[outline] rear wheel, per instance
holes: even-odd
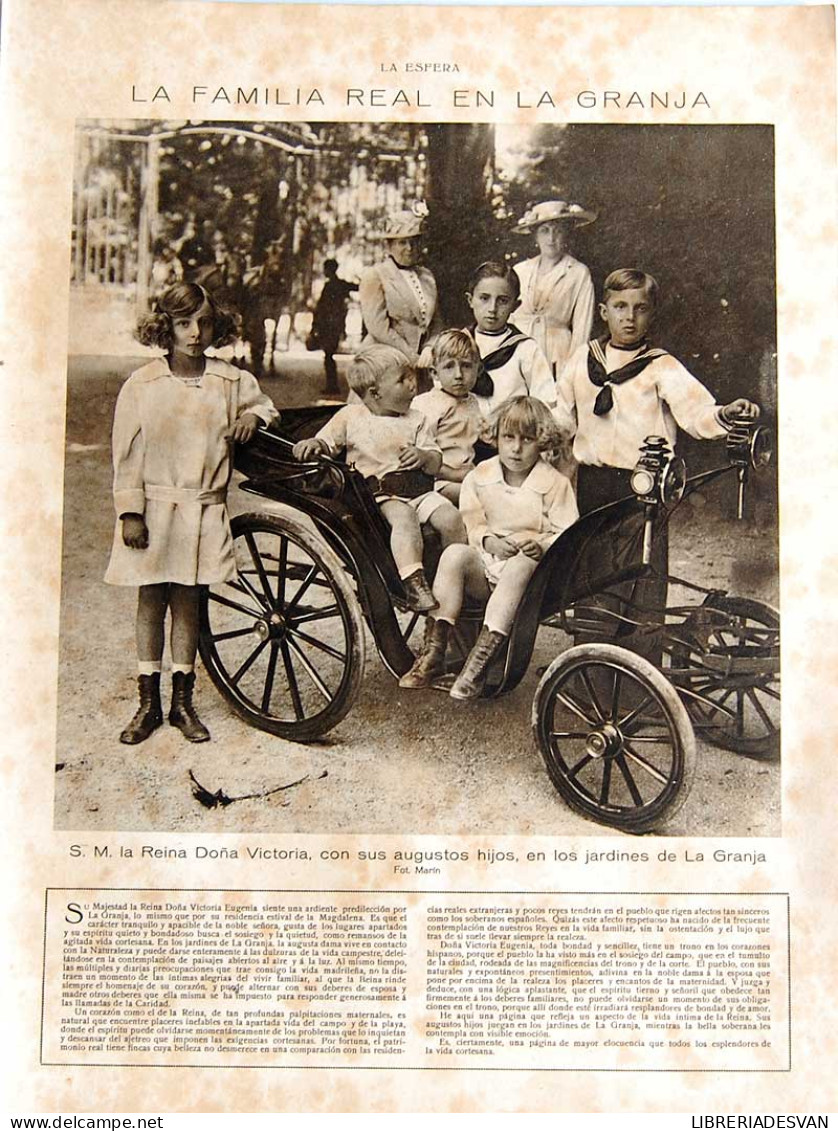
[[[695,771],[696,745],[689,717],[675,690],[653,664],[632,652],[613,645],[592,643],[576,646],[559,656],[548,668],[537,687],[533,707],[533,728],[552,783],[570,807],[587,817],[630,833],[648,832],[670,819],[686,800]]]
[[[776,756],[780,747],[780,618],[777,610],[757,600],[713,594],[672,631],[677,638],[670,646],[672,682],[678,687],[697,732],[717,746],[756,758]]]
[[[232,519],[232,528],[238,572],[236,580],[209,588],[202,594],[200,649],[202,660],[215,686],[240,716],[261,729],[295,741],[306,742],[323,735],[344,718],[357,696],[363,673],[365,653],[364,624],[359,604],[338,557],[315,533],[289,517],[266,514],[244,514]]]

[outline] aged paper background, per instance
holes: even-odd
[[[217,6],[149,0],[10,0],[4,14],[3,322],[3,654],[2,755],[6,784],[7,877],[13,882],[4,920],[12,943],[6,1007],[15,1029],[4,1060],[16,1111],[241,1110],[834,1110],[836,936],[831,703],[838,661],[829,611],[836,573],[833,361],[835,353],[835,147],[833,14],[829,8],[697,9],[515,9],[499,13],[468,9]],[[261,866],[203,869],[159,863],[70,861],[71,833],[53,833],[52,810],[63,444],[73,133],[76,118],[157,117],[154,107],[131,105],[131,88],[162,84],[173,93],[159,117],[211,116],[187,102],[193,84],[318,87],[327,103],[323,119],[427,116],[427,120],[532,120],[536,112],[514,108],[515,90],[552,90],[566,112],[550,111],[552,121],[770,123],[776,128],[777,242],[784,700],[783,837],[769,843],[766,863],[745,869],[709,864],[698,877],[681,861],[631,878],[634,890],[787,891],[791,893],[793,1039],[791,1072],[770,1075],[378,1073],[373,1097],[365,1072],[234,1072],[40,1067],[37,1050],[45,886],[310,886],[311,876],[290,866],[267,877]],[[380,60],[458,59],[457,87],[495,88],[507,109],[452,109],[450,76],[422,76],[431,110],[340,110],[344,88],[391,85],[376,74]],[[704,91],[711,105],[700,112],[579,108],[573,95],[584,89]],[[315,886],[338,889],[396,885],[375,870],[323,864]],[[497,867],[485,885],[519,890],[524,882],[514,868]],[[526,886],[537,889],[561,886],[547,868],[526,873]],[[614,874],[591,869],[585,879],[592,890],[615,890]],[[444,881],[453,890],[475,881],[452,867]],[[223,106],[223,118],[254,118],[253,109]],[[290,107],[288,118],[306,120],[312,109]]]

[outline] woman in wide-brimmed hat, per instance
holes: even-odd
[[[513,230],[518,234],[534,234],[539,254],[514,266],[521,282],[521,305],[515,313],[515,324],[538,342],[556,374],[560,372],[568,356],[590,338],[594,315],[594,288],[588,268],[568,253],[569,236],[573,228],[591,223],[597,216],[579,205],[558,200],[537,203],[527,211]]]
[[[427,341],[443,328],[437,307],[437,286],[432,272],[421,263],[424,253],[425,221],[427,209],[423,202],[416,202],[411,209],[398,211],[390,215],[377,235],[386,244],[387,258],[362,272],[358,297],[368,340],[394,346],[415,362]]]

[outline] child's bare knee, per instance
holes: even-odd
[[[431,517],[431,524],[438,532],[446,545],[464,543],[466,542],[466,530],[459,511],[451,504],[438,507]]]

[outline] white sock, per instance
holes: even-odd
[[[160,673],[162,669],[162,661],[138,661],[138,675],[148,675]]]
[[[399,571],[399,576],[402,581],[424,568],[422,562],[416,562],[408,566],[402,567]]]
[[[194,670],[194,664],[172,664],[172,673],[179,672],[186,674],[191,674]]]

